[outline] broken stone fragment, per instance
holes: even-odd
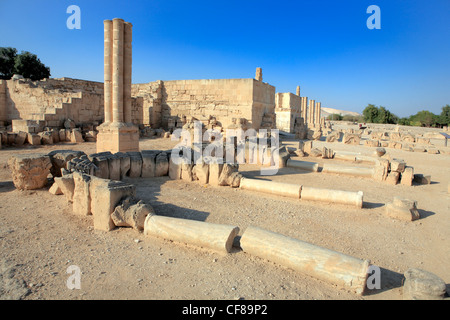
[[[60,177],[56,177],[54,178],[55,182],[66,197],[66,198],[69,202],[73,202],[73,197],[75,185],[74,183],[73,174],[67,174]]]
[[[391,217],[397,219],[405,221],[412,221],[416,220],[420,218],[420,214],[417,208],[417,201],[395,197],[392,203],[386,204],[386,214]]]
[[[375,154],[379,157],[380,157],[386,154],[386,152],[385,148],[381,147],[377,148],[376,147]]]
[[[442,279],[435,275],[427,271],[413,268],[406,271],[404,275],[405,279],[403,285],[403,300],[439,300],[444,299],[446,291],[446,283]]]
[[[385,181],[390,184],[395,185],[398,183],[400,177],[400,173],[395,171],[392,171],[388,173],[386,178]]]
[[[138,200],[133,197],[126,197],[116,206],[114,211],[111,216],[115,226],[124,227],[131,227],[137,230],[144,230],[144,223],[147,215],[155,213],[152,207],[141,200]]]
[[[168,156],[166,152],[161,152],[156,156],[155,163],[155,177],[159,177],[168,175],[169,167],[169,163]]]
[[[414,177],[414,171],[413,167],[406,166],[404,171],[401,175],[400,185],[412,186],[412,182]]]
[[[94,229],[98,230],[109,231],[115,227],[114,221],[112,219],[112,214],[120,201],[124,198],[128,196],[134,197],[136,190],[135,186],[121,181],[116,181],[96,178],[93,181],[90,192],[91,192],[91,209],[94,219]]]
[[[50,187],[49,192],[54,195],[61,195],[63,194],[60,188],[56,182]]]
[[[232,181],[232,173],[237,172],[239,167],[239,165],[237,164],[230,164],[226,163],[225,165],[224,163],[220,176],[219,175],[218,185],[221,186],[227,186],[231,185]]]
[[[16,155],[11,157],[8,161],[8,165],[11,171],[13,183],[18,190],[30,190],[43,188],[47,183],[47,177],[50,172],[51,165],[50,156],[43,154],[24,154],[22,155]]]
[[[76,171],[73,174],[74,185],[73,204],[73,213],[81,215],[91,215],[91,200],[89,186],[91,178],[89,175],[83,174]]]
[[[84,152],[80,151],[66,150],[55,150],[48,153],[52,164],[52,168],[50,170],[51,174],[55,177],[61,177],[61,170],[62,168],[67,169],[67,163],[73,159],[76,158],[80,158],[83,154],[84,156]]]

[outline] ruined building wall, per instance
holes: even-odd
[[[193,117],[201,121],[213,117],[225,128],[232,124],[232,118],[245,118],[252,127],[259,130],[264,113],[274,113],[274,105],[275,87],[252,79],[209,79],[207,80],[185,80],[163,81],[133,85],[132,94],[143,98],[143,113],[151,115],[149,122],[153,125],[167,128],[170,119],[175,117],[180,120],[184,117]]]
[[[210,80],[192,80],[158,81],[148,83],[132,85],[131,117],[133,124],[167,128],[169,119],[187,117],[193,117],[204,121],[214,116],[221,126],[225,128],[232,124],[233,118],[243,118],[247,120],[248,125],[256,129],[260,128],[262,123],[269,127],[275,127],[275,123],[269,120],[274,118],[275,106],[275,87],[263,82],[252,79],[214,79]],[[63,128],[65,120],[70,119],[75,121],[76,125],[91,124],[98,125],[104,121],[104,83],[67,78],[32,81],[28,79],[6,80],[0,82],[0,121],[13,122],[13,131],[38,132],[43,131],[44,127]]]
[[[294,128],[296,119],[301,116],[301,97],[297,95],[290,93],[277,93],[275,98],[276,108],[275,106],[276,121],[276,125],[277,129],[291,133],[294,133]]]
[[[16,119],[13,125],[13,131],[25,129],[20,126],[26,126],[31,121],[42,123],[41,126],[54,127],[62,127],[65,120],[69,118],[75,121],[76,124],[99,122],[103,121],[104,116],[103,105],[103,83],[67,78],[62,78],[58,79],[47,79],[40,81],[32,81],[28,79],[12,80],[6,80],[5,103],[6,116],[4,121],[11,122]]]

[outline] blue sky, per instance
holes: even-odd
[[[16,0],[0,0],[0,46],[9,46],[35,53],[50,68],[52,77],[69,77],[103,82],[103,20],[119,17],[133,24],[133,84],[161,80],[228,78],[254,78],[256,66],[263,68],[263,81],[275,86],[277,92],[295,92],[296,86],[301,85],[301,95],[323,102],[321,106],[360,112],[370,103],[384,106],[399,116],[408,116],[424,109],[439,114],[443,105],[450,104],[450,0],[419,1],[407,0],[356,0],[334,1],[317,0],[277,1],[234,1],[190,1],[168,0],[140,1],[104,1],[50,0],[46,1]],[[70,30],[65,26],[69,15],[66,10],[69,5],[78,5],[81,10],[81,30]],[[370,15],[366,11],[369,5],[378,5],[381,10],[381,30],[369,30],[365,24]]]

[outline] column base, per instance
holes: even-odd
[[[97,140],[97,153],[102,152],[109,151],[112,153],[120,152],[124,152],[139,151],[139,132],[138,127],[130,123],[117,123],[114,122],[110,123],[104,123],[97,127],[98,131]]]

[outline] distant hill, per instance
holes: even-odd
[[[345,115],[360,116],[361,116],[361,114],[356,112],[341,110],[330,108],[321,107],[321,117],[327,117],[328,115],[335,114],[339,114],[343,116]]]

